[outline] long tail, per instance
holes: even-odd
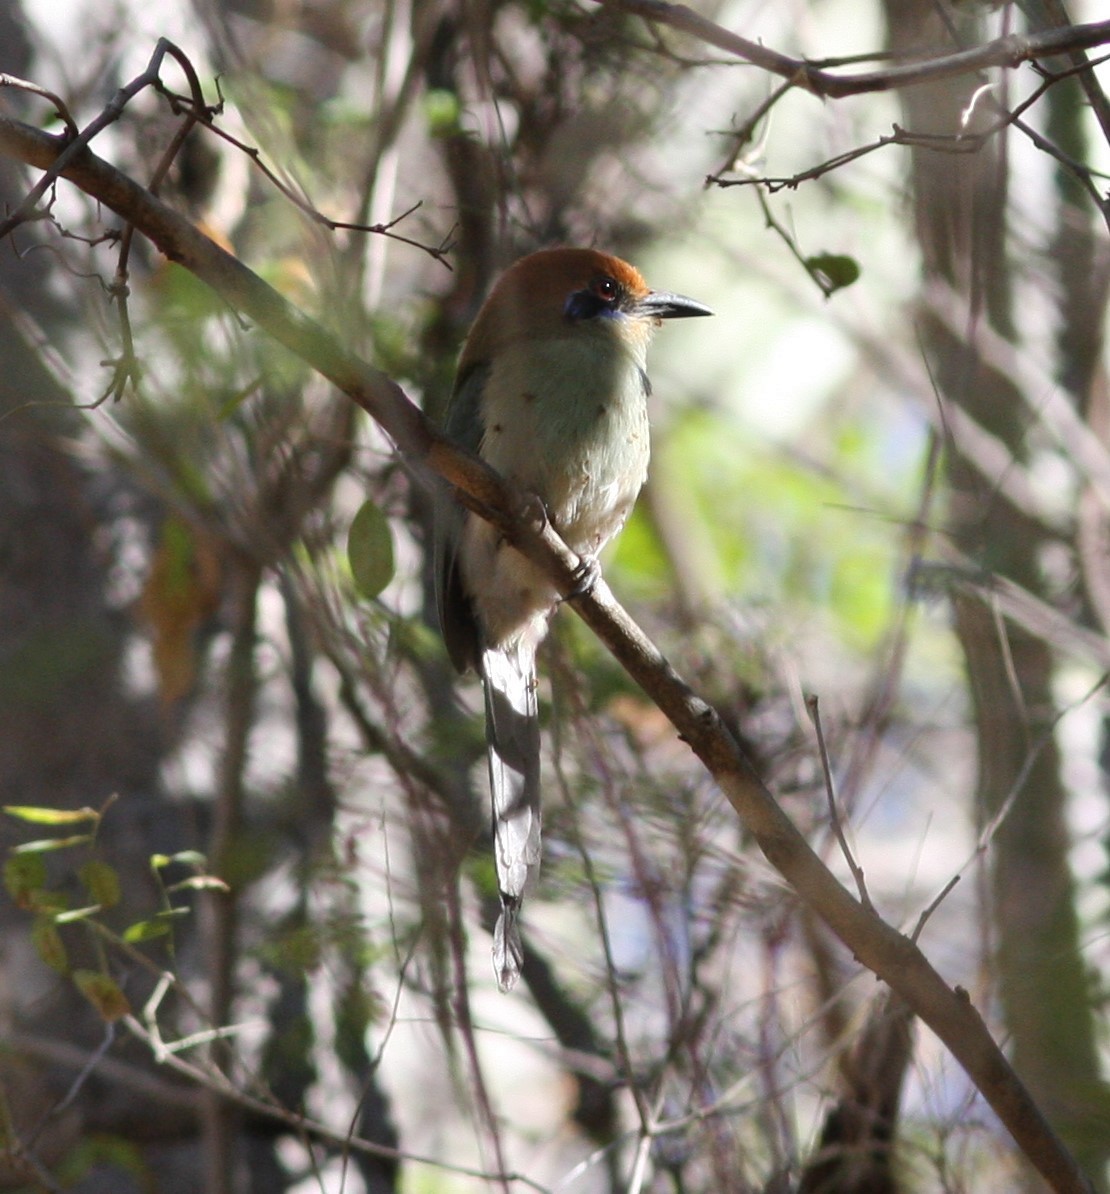
[[[541,855],[541,819],[539,773],[540,740],[536,691],[535,648],[531,644],[521,643],[497,649],[484,648],[480,659],[485,698],[488,761],[492,799],[494,850],[502,909],[494,934],[493,963],[500,990],[509,991],[519,976],[524,953],[517,921],[526,891],[538,873]]]

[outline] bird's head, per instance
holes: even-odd
[[[713,314],[705,305],[680,295],[651,290],[637,268],[616,257],[593,249],[557,248],[542,250],[521,258],[502,275],[477,317],[464,351],[463,364],[489,360],[508,344],[531,338],[551,339],[580,334],[614,336],[642,349],[662,320]]]

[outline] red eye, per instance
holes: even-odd
[[[610,276],[600,276],[591,283],[591,292],[598,298],[608,305],[615,305],[620,297],[620,289],[618,283]]]

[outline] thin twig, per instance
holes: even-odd
[[[294,187],[287,183],[264,161],[261,150],[244,142],[219,125],[213,123],[208,126],[211,132],[245,155],[279,192],[313,222],[331,231],[346,230],[382,235],[420,250],[451,269],[447,256],[454,247],[453,226],[437,245],[431,245],[397,233],[394,228],[422,206],[423,201],[417,201],[404,212],[388,221],[369,224],[337,220],[325,215],[307,198],[298,193]]]
[[[101,1042],[89,1055],[64,1096],[47,1111],[25,1142],[26,1147],[32,1148],[46,1127],[74,1102],[83,1087],[115,1041],[116,1031],[113,1021],[105,1024],[105,1035]]]
[[[592,856],[581,833],[575,833],[574,842],[582,862],[583,872],[592,897],[595,924],[605,964],[606,981],[605,986],[613,1014],[615,1047],[622,1074],[633,1100],[642,1133],[647,1133],[650,1113],[632,1059],[632,1053],[626,1028],[624,1010],[619,989],[618,970],[613,952],[601,885],[594,866]],[[572,811],[574,807],[573,791],[562,772],[560,752],[555,751],[556,771],[561,784],[563,795]],[[574,817],[571,824],[580,825],[580,818]]]
[[[958,873],[951,877],[934,899],[922,911],[910,936],[910,940],[917,943],[924,928],[931,917],[961,880],[962,875]]]
[[[0,72],[0,87],[8,87],[27,91],[47,99],[53,104],[58,115],[66,126],[67,134],[71,137],[78,137],[79,129],[67,106],[61,98],[53,92],[37,84],[7,73]]]
[[[868,909],[874,909],[865,882],[863,869],[856,862],[846,839],[836,801],[834,780],[828,751],[820,716],[819,701],[816,695],[810,694],[805,697],[806,708],[814,724],[822,767],[831,822],[842,853],[854,878],[861,903]]]
[[[704,185],[708,186],[717,181],[722,174],[735,168],[735,163],[741,152],[754,135],[755,128],[791,88],[791,83],[787,80],[774,89],[756,108],[739,128],[729,132],[731,150],[722,166],[713,174],[707,177]]]
[[[116,402],[122,397],[128,385],[136,387],[142,376],[142,370],[135,348],[128,302],[130,291],[128,283],[130,252],[134,234],[134,226],[128,223],[123,230],[114,278],[108,289],[110,297],[118,309],[122,350],[117,358],[99,361],[101,367],[112,367],[112,375],[96,406],[110,397]],[[154,171],[148,185],[152,194],[159,194],[163,180],[190,132],[202,117],[191,110],[184,117]]]
[[[955,887],[972,864],[986,853],[1023,791],[1027,780],[1040,754],[1052,741],[1061,721],[1075,709],[1081,707],[1091,700],[1110,683],[1110,674],[1103,674],[1087,691],[1068,707],[1060,711],[1029,746],[1023,764],[996,812],[982,828],[972,852],[922,912],[909,939],[916,943],[927,921]]]
[[[164,58],[168,55],[176,59],[190,83],[194,108],[202,119],[211,119],[213,110],[206,106],[195,71],[187,57],[168,39],[160,38],[144,71],[124,87],[119,89],[97,117],[81,133],[73,134],[71,123],[67,122],[66,146],[45,171],[43,176],[14,211],[0,223],[0,239],[4,238],[12,229],[29,218],[42,197],[63,173],[69,163],[77,157],[97,135],[121,117],[128,103],[146,87],[161,87],[159,72]]]
[[[784,189],[797,189],[802,183],[813,181],[888,146],[895,145],[939,152],[966,154],[978,153],[992,139],[1011,126],[1018,129],[1040,150],[1050,155],[1074,175],[1110,226],[1110,197],[1100,192],[1094,180],[1107,175],[1071,157],[1021,118],[1049,89],[1067,78],[1087,72],[1106,61],[1110,55],[1057,72],[1040,71],[1042,82],[1019,104],[1010,111],[996,102],[985,88],[975,95],[991,105],[998,117],[990,126],[972,133],[966,132],[921,134],[893,125],[893,133],[846,151],[791,176],[770,177],[751,174],[741,178],[724,177],[734,166],[736,153],[716,172],[706,177],[705,184],[724,188],[754,186],[771,193]],[[756,112],[734,137],[747,137],[755,121],[764,117],[771,108],[789,89],[788,83],[760,104]]]
[[[767,200],[766,189],[760,186],[755,192],[767,227],[778,235],[794,258],[803,268],[820,290],[826,299],[830,297],[838,287],[830,282],[814,264],[800,250],[793,235],[776,219]]]
[[[515,1173],[501,1174],[413,1153],[353,1136],[348,1132],[340,1132],[317,1120],[304,1116],[245,1092],[233,1084],[222,1074],[187,1061],[175,1054],[170,1046],[163,1042],[157,1030],[146,1027],[134,1016],[127,1016],[121,1022],[140,1041],[146,1045],[161,1064],[229,1104],[285,1126],[295,1133],[359,1153],[432,1168],[489,1182],[516,1181],[542,1193],[545,1188],[523,1175]]]

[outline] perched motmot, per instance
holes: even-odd
[[[622,528],[646,478],[649,456],[647,348],[662,320],[712,314],[705,306],[679,295],[651,291],[636,268],[615,257],[589,249],[558,248],[536,252],[514,263],[499,280],[480,311],[462,351],[446,422],[448,436],[477,454],[519,490],[540,500],[554,529],[583,561],[584,591],[595,575],[598,551]],[[525,891],[538,872],[541,850],[538,725],[535,658],[561,596],[543,571],[506,543],[493,525],[445,500],[438,510],[437,540],[440,617],[448,652],[458,670],[477,669],[484,688],[495,859],[502,908],[493,941],[494,968],[499,986],[507,991],[519,976],[523,953],[517,921]]]

